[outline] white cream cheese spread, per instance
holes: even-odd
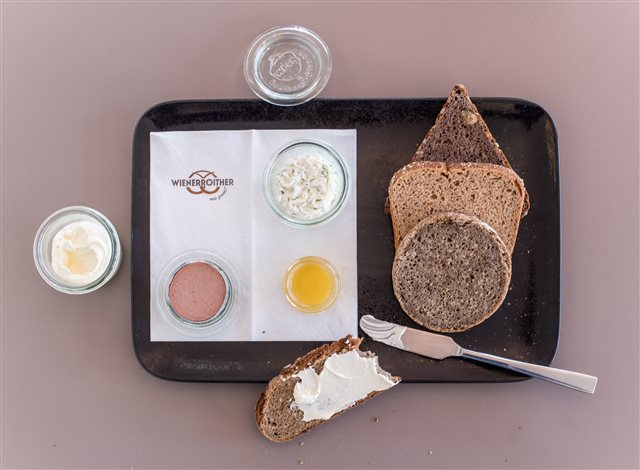
[[[51,249],[51,265],[54,272],[63,282],[73,286],[81,286],[89,284],[95,281],[104,273],[108,266],[112,255],[112,244],[107,230],[97,222],[86,220],[71,223],[61,228],[53,237]]]
[[[292,408],[303,411],[303,420],[307,422],[316,419],[329,419],[335,414],[351,406],[372,392],[386,390],[398,383],[380,369],[377,356],[370,357],[362,355],[357,351],[353,350],[345,353],[332,355],[325,361],[323,369],[318,375],[312,367],[303,370],[295,375],[301,379],[294,385]]]
[[[319,218],[331,210],[339,197],[339,192],[344,182],[341,183],[338,173],[331,162],[324,158],[310,153],[303,153],[285,162],[274,174],[275,196],[276,201],[284,212],[288,215],[303,220],[309,220]]]

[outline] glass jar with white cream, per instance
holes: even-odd
[[[108,282],[118,270],[121,260],[121,248],[116,229],[105,216],[96,210],[82,206],[71,206],[60,210],[49,216],[38,229],[34,243],[34,260],[39,273],[50,286],[61,292],[69,294],[82,294],[94,291]]]
[[[267,201],[274,212],[290,225],[306,227],[320,225],[333,219],[341,212],[347,201],[349,190],[349,175],[345,162],[335,150],[325,143],[314,140],[304,140],[290,143],[281,149],[268,161],[265,169],[263,185]]]

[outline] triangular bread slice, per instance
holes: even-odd
[[[441,161],[447,163],[461,163],[465,162],[480,163],[487,163],[504,166],[511,169],[511,165],[496,141],[472,100],[463,84],[455,84],[436,120],[413,156],[412,161]],[[522,213],[523,218],[528,211],[530,205],[528,195],[525,190],[525,201]]]
[[[494,228],[511,253],[515,245],[524,199],[524,184],[515,172],[503,166],[481,163],[466,163],[448,164],[440,162],[423,161],[408,164],[393,175],[389,187],[389,201],[396,249],[407,233],[423,219],[437,212],[457,212],[476,217]]]
[[[390,380],[395,385],[401,381],[400,377],[392,376],[377,365],[377,358],[373,352],[364,352],[359,350],[362,339],[349,336],[331,343],[322,345],[296,360],[293,364],[283,368],[279,375],[271,380],[257,402],[256,411],[256,421],[259,431],[268,439],[275,442],[284,442],[289,441],[329,420],[321,419],[315,419],[308,421],[304,421],[304,414],[302,410],[296,408],[294,402],[294,387],[301,379],[296,375],[311,366],[318,375],[322,372],[326,361],[330,356],[356,351],[361,357],[375,358],[377,372]],[[337,417],[349,409],[361,404],[382,392],[374,390],[344,409],[332,415],[330,419]]]
[[[497,310],[506,296],[511,276],[511,261],[509,252],[495,230],[477,218],[457,213],[439,213],[423,220],[408,233],[397,250],[392,271],[394,292],[404,311],[417,323],[427,328],[440,332],[458,332],[467,330],[485,320]]]

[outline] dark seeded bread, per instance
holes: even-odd
[[[404,311],[417,323],[427,328],[440,332],[457,332],[464,331],[484,321],[498,309],[506,295],[511,275],[511,262],[508,250],[495,231],[485,223],[476,218],[457,213],[439,213],[420,222],[405,238],[397,250],[392,271],[394,292]]]
[[[471,100],[465,86],[457,83],[453,88],[446,102],[440,112],[433,126],[429,131],[414,155],[411,161],[440,161],[448,163],[460,163],[464,162],[487,163],[512,168],[476,107]],[[529,211],[530,202],[525,190],[525,203],[522,210],[522,218]]]
[[[284,367],[278,376],[274,377],[269,383],[259,399],[256,408],[256,422],[259,430],[268,439],[275,442],[283,442],[291,440],[328,420],[317,419],[307,422],[303,421],[303,411],[291,408],[294,386],[300,379],[294,376],[299,372],[311,366],[318,374],[322,371],[325,362],[331,355],[344,353],[358,349],[362,340],[358,338],[354,339],[350,336],[316,348],[297,360],[291,365]],[[348,408],[333,415],[331,419],[381,393],[380,391],[374,391]],[[361,355],[373,356],[372,352],[360,352]],[[390,376],[397,383],[401,381],[400,377]]]
[[[396,248],[408,232],[423,219],[437,212],[457,212],[476,217],[485,222],[495,229],[511,253],[515,245],[524,198],[524,186],[521,179],[511,170],[505,167],[491,164],[467,163],[450,164],[424,161],[412,163],[404,167],[393,175],[389,188],[389,201]]]

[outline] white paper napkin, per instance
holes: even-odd
[[[151,170],[150,197],[151,313],[151,341],[331,341],[347,334],[357,335],[356,151],[356,130],[265,130],[168,132],[150,133]],[[336,219],[322,226],[310,228],[298,228],[285,225],[266,203],[262,186],[263,170],[268,159],[283,145],[306,137],[326,142],[341,155],[348,167],[351,189],[345,209]],[[240,294],[232,312],[232,321],[223,331],[206,337],[195,337],[175,328],[162,312],[162,274],[171,260],[188,250],[205,250],[221,256],[232,266],[237,278]],[[341,290],[332,308],[317,314],[305,314],[294,309],[284,298],[282,287],[284,272],[292,262],[303,256],[320,256],[331,262],[339,273]],[[198,170],[212,171],[218,179],[233,179],[233,183],[211,195],[190,193],[179,182]]]

